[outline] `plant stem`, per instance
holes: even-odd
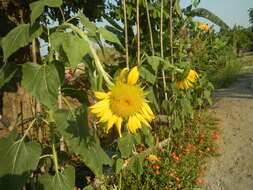
[[[120,174],[119,179],[119,190],[121,190],[122,186],[121,188],[122,184],[122,173],[120,171],[119,176]]]
[[[61,5],[59,8],[62,16],[63,22],[65,22],[65,18],[64,13],[61,7]]]
[[[146,9],[147,15],[148,24],[150,36],[151,46],[152,56],[156,55],[155,54],[153,41],[153,37],[151,25],[149,12],[148,5],[148,4],[147,0],[145,0]]]
[[[160,45],[161,57],[164,58],[163,42],[163,0],[161,0],[161,8],[160,13],[161,11],[160,22]],[[163,81],[164,90],[165,100],[168,100],[168,96],[166,90],[166,82],[164,69],[162,69],[162,73]]]
[[[103,67],[101,63],[95,50],[91,44],[86,34],[81,30],[77,27],[72,24],[68,23],[65,22],[63,25],[64,26],[71,28],[71,29],[83,38],[88,45],[91,53],[95,61],[96,66],[98,70],[103,77],[109,87],[114,85],[111,80],[109,75],[106,72]]]
[[[33,119],[32,121],[26,130],[23,136],[20,141],[23,141],[24,139],[27,135],[29,131],[32,127],[34,123],[36,120],[37,119]]]
[[[136,13],[137,11],[136,15],[136,19],[137,31],[137,65],[140,65],[140,25],[139,21],[140,23],[139,16],[139,0],[137,0],[136,7]]]
[[[53,157],[53,155],[51,154],[46,154],[42,156],[41,155],[39,159],[42,159],[48,157]]]
[[[55,172],[58,173],[59,171],[58,159],[55,143],[55,135],[54,126],[51,125],[50,130],[51,128],[51,133],[52,149],[52,154],[53,152],[52,156],[55,169]]]
[[[125,39],[125,43],[126,59],[126,67],[129,68],[129,56],[128,41],[128,27],[127,20],[126,5],[126,0],[123,0],[124,16],[124,25]]]

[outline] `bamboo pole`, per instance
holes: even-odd
[[[126,56],[125,54],[126,58],[126,67],[129,68],[129,57],[128,42],[128,27],[127,20],[126,5],[126,0],[123,0],[124,17],[124,25],[125,41],[125,46]]]
[[[161,7],[160,14],[161,12],[160,19],[160,45],[161,57],[164,58],[163,42],[163,7],[164,3],[163,5],[163,0],[161,0]],[[165,90],[166,90],[166,82],[164,69],[162,69],[162,73],[163,81],[164,90],[165,100],[168,100],[168,96]]]
[[[155,54],[154,48],[153,37],[151,25],[150,17],[149,13],[148,4],[147,0],[145,0],[146,10],[147,17],[149,30],[150,36],[151,48],[152,56],[156,55]]]
[[[139,12],[139,2],[140,4],[139,0],[137,0],[136,7],[136,13],[137,11],[136,15],[136,19],[137,31],[137,65],[140,65],[140,27]]]

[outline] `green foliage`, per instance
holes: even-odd
[[[62,172],[56,172],[56,174],[52,176],[48,174],[43,175],[40,177],[39,177],[37,186],[38,190],[65,190],[74,189],[75,187],[75,170],[73,166],[67,168]]]
[[[55,1],[47,0],[40,0],[36,1],[30,4],[30,8],[32,12],[31,13],[31,23],[33,24],[35,21],[44,11],[45,6],[54,7],[60,7],[62,3],[62,0],[53,0]]]
[[[2,45],[4,56],[4,61],[6,62],[10,55],[11,55],[15,52],[20,48],[25,46],[28,45],[29,42],[36,37],[38,37],[43,31],[42,27],[37,25],[24,24],[20,24],[9,32],[2,40]]]
[[[56,64],[60,64],[59,62],[41,65],[38,65],[30,62],[26,62],[28,63],[23,64],[22,69],[23,74],[22,85],[25,89],[41,103],[45,105],[50,108],[51,108],[57,104],[59,89],[62,80],[59,73],[59,70]]]
[[[62,48],[67,57],[69,63],[71,68],[76,68],[78,64],[80,64],[82,61],[84,56],[88,53],[89,49],[88,45],[86,41],[76,36],[72,33],[68,32],[65,33],[61,32],[55,32],[50,35],[50,39],[52,46],[56,51],[60,52],[61,48]]]
[[[7,62],[7,63],[3,65],[0,69],[0,87],[1,89],[4,85],[4,84],[9,82],[14,75],[18,69],[18,68],[17,64],[11,62]]]
[[[253,25],[253,8],[250,8],[249,11],[249,20],[252,25]]]
[[[96,136],[90,136],[89,131],[87,120],[87,114],[86,107],[75,110],[58,110],[54,112],[53,117],[56,123],[57,129],[61,134],[68,142],[71,147],[75,153],[80,154],[82,159],[87,166],[98,176],[102,176],[102,169],[103,165],[111,165],[111,161],[103,150],[100,145],[99,140]]]
[[[227,87],[233,83],[233,82],[237,80],[238,76],[240,75],[240,71],[242,66],[241,64],[235,61],[234,62],[230,62],[226,63],[225,67],[220,69],[211,79],[211,80],[214,84],[216,88],[223,88]]]
[[[0,175],[0,188],[8,190],[17,190],[21,188],[26,182],[32,173],[37,167],[41,153],[41,149],[40,145],[36,142],[25,142],[23,138],[17,140],[13,137],[15,136],[11,136],[7,138],[0,138],[0,155],[1,153],[0,162],[0,168],[1,166]]]
[[[222,20],[217,16],[210,11],[206,9],[202,8],[197,8],[195,9],[194,9],[188,12],[186,12],[187,15],[193,17],[195,16],[202,17],[209,20],[219,26],[223,29],[228,30],[229,28],[229,26]]]
[[[129,157],[132,153],[133,146],[139,144],[140,144],[140,139],[141,141],[139,134],[134,135],[127,133],[128,134],[124,134],[122,138],[118,139],[118,146],[122,157],[125,158]]]

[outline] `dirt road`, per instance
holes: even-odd
[[[223,130],[221,137],[219,141],[221,148],[221,156],[211,159],[207,165],[212,168],[206,175],[205,179],[205,184],[202,190],[253,190],[253,74],[247,74],[241,78],[229,88],[225,89],[221,89],[216,92],[215,95],[217,99],[212,111],[217,118],[221,119],[221,126]]]

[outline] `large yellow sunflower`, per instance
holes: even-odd
[[[192,83],[196,82],[196,81],[199,77],[198,73],[194,70],[190,69],[186,77],[176,82],[176,86],[181,89],[186,89],[190,87],[192,87]]]
[[[90,107],[92,113],[101,119],[99,119],[98,123],[107,123],[106,131],[108,132],[114,125],[116,125],[120,138],[121,136],[121,128],[123,120],[127,120],[127,127],[131,133],[136,133],[137,129],[141,128],[143,124],[150,127],[149,123],[154,119],[154,115],[152,111],[147,103],[143,89],[137,85],[137,81],[139,77],[139,73],[136,66],[129,71],[127,78],[125,77],[128,70],[127,68],[123,69],[120,73],[119,77],[114,86],[107,93],[103,92],[95,92],[95,96],[100,100],[98,102]]]

